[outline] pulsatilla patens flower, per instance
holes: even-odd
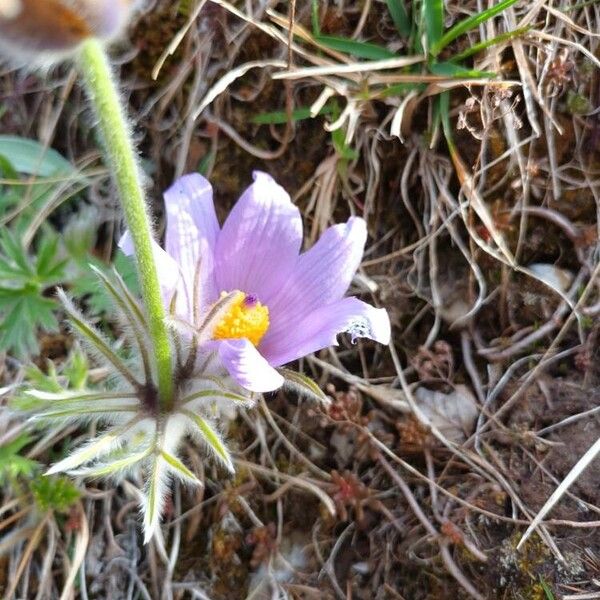
[[[93,37],[108,41],[120,34],[129,17],[136,0],[0,0],[0,49],[18,59],[28,56],[50,59],[56,54],[60,59],[64,53],[76,48],[85,39]]]
[[[221,228],[216,218],[211,187],[207,180],[196,174],[181,177],[165,194],[167,218],[166,251],[156,246],[155,253],[162,284],[164,300],[178,321],[194,331],[216,305],[225,308],[210,332],[202,331],[200,352],[216,353],[229,374],[244,388],[257,392],[271,391],[281,386],[284,380],[276,368],[322,348],[337,344],[337,335],[347,331],[352,338],[365,337],[387,344],[390,337],[390,325],[387,313],[353,297],[344,297],[361,260],[367,235],[364,219],[352,217],[347,222],[329,227],[313,247],[301,254],[303,232],[300,212],[283,189],[267,173],[255,172],[253,183],[241,196]],[[127,234],[121,245],[125,251],[131,250]]]

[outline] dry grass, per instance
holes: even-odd
[[[186,18],[168,0],[153,2],[125,45],[115,51],[143,151],[151,167],[153,198],[176,176],[202,165],[217,190],[221,217],[257,167],[271,172],[290,192],[303,213],[309,246],[329,224],[356,213],[367,217],[371,238],[353,291],[388,309],[396,331],[391,349],[345,343],[300,365],[333,397],[330,408],[319,408],[280,392],[232,422],[229,435],[237,454],[237,477],[229,482],[207,465],[196,447],[187,448],[188,463],[205,483],[203,491],[175,488],[163,540],[142,547],[135,502],[142,482],[85,488],[81,510],[69,520],[30,516],[18,495],[7,494],[0,515],[0,529],[17,536],[2,561],[16,598],[391,598],[600,599],[600,510],[595,461],[518,551],[520,536],[572,466],[600,436],[598,348],[598,171],[598,4],[591,2],[520,2],[455,42],[455,53],[507,30],[530,27],[527,32],[476,54],[472,68],[500,73],[498,80],[465,80],[408,72],[405,65],[422,63],[422,56],[383,60],[369,66],[317,41],[310,32],[310,2],[200,1]],[[2,130],[40,139],[85,166],[98,157],[72,70],[41,77],[8,72],[1,80]],[[387,45],[403,57],[408,54],[381,1],[319,3],[323,32]],[[478,409],[463,436],[424,406],[423,389],[444,394],[467,389]],[[260,113],[311,106],[314,114],[334,97],[338,114],[279,125],[255,125],[250,119]],[[101,252],[108,253],[119,221],[101,172],[88,196],[107,216]],[[434,118],[435,98],[448,89],[453,150]],[[483,10],[486,2],[444,2],[449,22]],[[388,86],[414,80],[425,84],[419,91],[386,96]],[[62,442],[54,437],[37,443],[30,455],[43,458]],[[335,130],[354,152],[345,155],[332,141]],[[15,374],[21,366],[6,358],[5,372]],[[3,423],[5,441],[20,424]],[[76,551],[90,539],[85,559]],[[64,440],[79,434],[64,430]]]

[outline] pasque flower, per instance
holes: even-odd
[[[75,49],[87,38],[94,37],[103,40],[110,40],[119,35],[126,24],[136,0],[0,0],[0,49],[18,59],[32,57],[44,62],[63,57],[65,53]]]
[[[167,219],[165,251],[156,244],[155,253],[164,300],[176,317],[193,331],[220,298],[230,294],[228,308],[199,351],[217,353],[222,364],[239,385],[251,391],[260,392],[272,391],[283,385],[283,377],[275,368],[323,348],[337,344],[337,335],[346,331],[352,338],[367,337],[387,345],[390,337],[390,322],[386,311],[372,306],[354,297],[344,297],[361,260],[367,235],[365,220],[356,217],[327,229],[315,245],[307,251],[301,252],[303,233],[300,213],[283,188],[265,173],[255,172],[253,184],[243,193],[221,228],[216,217],[211,186],[207,180],[196,173],[182,177],[165,193]],[[126,233],[121,245],[126,252],[132,250]]]

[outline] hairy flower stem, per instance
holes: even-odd
[[[152,232],[134,148],[129,128],[106,54],[101,43],[93,38],[83,44],[80,59],[80,65],[90,99],[97,116],[104,141],[105,151],[119,190],[120,199],[134,247],[142,295],[149,323],[149,333],[152,339],[158,382],[160,408],[167,411],[172,407],[174,394],[171,347],[165,320],[166,315],[161,297],[158,277],[152,251]]]

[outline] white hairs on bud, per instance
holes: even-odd
[[[143,3],[136,0],[0,0],[0,59],[6,59],[16,67],[35,68],[45,70],[60,62],[74,57],[85,38],[94,37],[106,43],[112,42],[121,37],[134,11]]]
[[[9,19],[13,19],[17,17],[21,12],[23,8],[21,0],[2,0],[2,3],[0,3],[0,18]]]

